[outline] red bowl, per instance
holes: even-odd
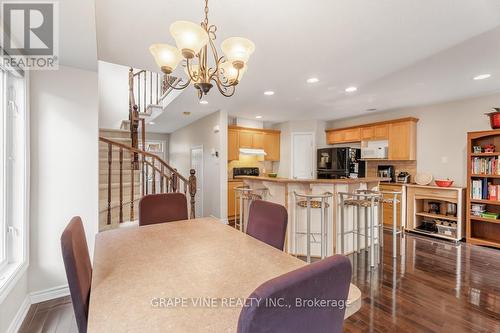
[[[435,180],[436,185],[440,187],[449,187],[453,184],[453,180]]]

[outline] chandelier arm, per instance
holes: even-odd
[[[169,77],[169,75],[167,75],[167,79],[165,81],[166,85],[172,89],[177,90],[182,90],[189,86],[191,79],[188,79],[187,83],[186,81],[186,84],[179,86],[175,86],[170,84],[168,79]],[[178,82],[180,82],[183,80],[181,79],[180,78]]]
[[[191,67],[190,69],[189,59],[186,59],[186,63],[187,73],[189,77],[188,84],[192,81],[193,82],[197,82],[199,78],[200,74],[199,72],[198,75],[195,75],[191,73]],[[201,73],[201,67],[198,68],[200,68],[199,70]]]
[[[215,75],[219,76],[220,60],[218,56],[217,50],[211,38],[209,38],[209,42],[212,52],[213,58],[214,56],[215,66],[216,66],[212,73],[209,76],[208,80],[210,81],[213,77]]]
[[[214,83],[215,82],[218,89],[221,94],[226,97],[230,97],[234,95],[235,91],[235,85],[231,85],[227,86],[223,85],[218,79],[213,79]],[[232,88],[230,93],[226,92],[231,88]]]
[[[239,82],[240,74],[240,69],[238,69],[237,76],[233,83],[225,84],[225,82],[221,81],[219,76],[217,76],[218,83],[223,87],[226,88],[235,87],[238,83],[235,82]],[[227,79],[226,80],[227,82]]]

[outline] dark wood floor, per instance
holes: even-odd
[[[350,255],[353,265],[353,283],[359,287],[363,295],[363,302],[361,310],[346,320],[344,328],[345,332],[445,332],[449,333],[470,332],[486,332],[500,333],[500,250],[484,248],[461,243],[457,245],[451,243],[424,237],[407,235],[403,243],[406,255],[393,261],[392,256],[391,237],[386,233],[384,252],[380,265],[374,270],[369,270],[366,253]],[[38,304],[32,306],[19,332],[77,332],[70,299],[68,297]]]
[[[381,264],[374,270],[369,270],[366,253],[350,255],[353,266],[353,283],[359,287],[363,296],[362,309],[347,320],[344,327],[345,332],[447,332],[451,333],[468,332],[500,332],[500,251],[471,245],[463,243],[455,244],[431,238],[407,235],[403,243],[407,254],[393,261],[392,254],[392,237],[385,233],[384,254]]]

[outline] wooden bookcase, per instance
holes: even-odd
[[[472,199],[472,180],[487,178],[489,183],[496,185],[500,185],[500,175],[493,174],[489,175],[472,173],[472,159],[476,157],[484,158],[491,157],[496,157],[497,161],[500,159],[500,130],[491,130],[487,131],[469,132],[467,136],[467,196],[466,219],[466,238],[468,243],[500,248],[500,219],[483,218],[479,216],[475,216],[471,214],[471,204],[486,204],[486,211],[491,212],[500,213],[500,197],[496,201],[481,199]],[[494,153],[473,153],[473,146],[483,146],[489,144],[493,144],[496,148]]]

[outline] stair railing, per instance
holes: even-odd
[[[149,194],[154,194],[176,192],[182,191],[185,195],[190,197],[189,206],[189,213],[190,219],[195,219],[195,213],[196,177],[194,168],[190,170],[190,176],[186,178],[159,157],[151,153],[131,147],[126,145],[103,137],[99,137],[99,141],[108,145],[107,156],[107,162],[108,166],[107,175],[107,207],[99,213],[106,213],[106,224],[111,226],[112,220],[112,209],[119,209],[118,222],[123,224],[124,220],[124,205],[129,204],[130,221],[134,220],[135,212],[135,203],[142,197]],[[117,171],[119,176],[119,184],[118,188],[119,200],[119,205],[112,206],[112,197],[113,155],[113,148],[118,149],[118,159],[119,167]],[[123,198],[123,178],[124,172],[129,170],[124,170],[124,154],[128,154],[131,158],[130,179],[131,177],[130,198],[125,202]],[[141,166],[139,175],[140,181],[141,193],[135,193],[135,170],[136,172],[134,156],[139,156],[138,162]]]

